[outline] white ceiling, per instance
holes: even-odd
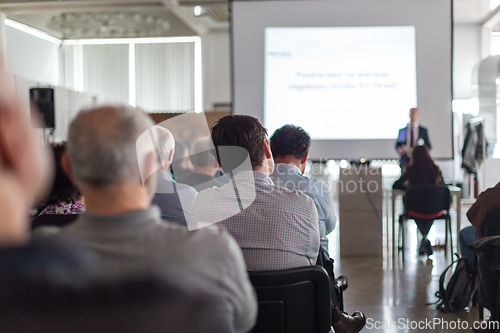
[[[146,16],[150,16],[156,19],[161,18],[169,23],[170,27],[171,28],[160,34],[152,34],[142,37],[162,37],[185,36],[193,36],[197,33],[194,31],[180,19],[165,8],[161,7],[155,10],[138,9],[133,11],[134,14],[139,13]],[[38,13],[25,13],[19,12],[7,14],[7,17],[35,28],[44,31],[57,38],[70,39],[77,39],[82,37],[69,34],[64,36],[60,31],[53,30],[47,26],[47,22],[53,17],[60,17],[61,13],[60,11],[43,11]],[[138,22],[136,25],[130,24],[128,28],[141,28],[141,22]],[[122,9],[120,10],[114,10],[111,12],[130,13],[130,11]],[[76,29],[81,25],[77,21],[72,25],[69,21],[69,26],[74,25]],[[99,22],[89,22],[88,27],[96,26]],[[89,36],[86,38],[98,38],[102,36]],[[73,11],[65,11],[65,13],[73,13]],[[76,14],[81,13],[76,10]],[[93,12],[89,10],[84,12]]]
[[[203,34],[209,31],[218,30],[228,30],[229,23],[217,21],[204,10],[202,16],[195,17],[193,11],[195,4],[218,12],[227,11],[228,1],[220,0],[61,0],[57,1],[35,0],[0,0],[0,10],[7,12],[8,17],[45,31],[55,36],[60,37],[57,33],[45,27],[44,23],[49,18],[64,12],[87,11],[153,11],[170,18],[171,30],[168,35],[182,35]],[[498,4],[500,0],[453,0],[454,10],[454,24],[482,24],[491,17],[499,8],[492,11],[491,7]]]
[[[7,17],[46,32],[61,39],[61,34],[48,28],[45,23],[52,17],[65,13],[100,12],[131,12],[148,13],[155,17],[160,16],[168,21],[171,28],[163,35],[164,37],[194,35],[201,35],[213,30],[229,29],[229,21],[221,22],[211,17],[205,9],[200,17],[194,16],[194,8],[196,4],[189,1],[185,4],[180,4],[175,0],[61,0],[57,1],[31,0],[0,0],[0,10],[6,13]],[[210,3],[203,1],[211,9],[227,10],[228,1],[218,2],[210,1]]]
[[[497,3],[499,1],[483,0],[453,0],[454,14],[454,20],[455,24],[479,24],[491,11],[491,6]]]

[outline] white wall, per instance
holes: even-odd
[[[214,109],[214,103],[231,103],[231,75],[230,52],[230,38],[229,31],[219,31],[217,32],[212,32],[202,37],[203,76],[204,100],[203,105],[205,110],[210,111]]]
[[[457,99],[471,98],[472,73],[474,68],[481,60],[481,27],[478,25],[469,25],[454,25],[454,49],[453,80],[454,98]]]
[[[92,106],[93,102],[93,96],[86,94],[81,94],[71,90],[56,87],[60,84],[59,76],[60,60],[60,45],[31,35],[8,26],[5,26],[5,50],[7,61],[7,71],[12,74],[8,76],[7,84],[11,85],[21,103],[24,112],[29,112],[30,108],[30,104],[29,89],[41,85],[50,85],[55,87],[55,122],[56,127],[53,137],[54,141],[59,141],[66,140],[68,127],[69,123],[82,108]]]
[[[94,99],[92,95],[79,93],[71,90],[55,87],[54,90],[55,118],[55,129],[53,139],[54,141],[58,142],[66,140],[68,127],[71,121],[81,109],[91,107],[94,103]],[[29,89],[33,87],[37,86],[37,82],[16,76],[11,76],[9,81],[14,87],[18,98],[23,108],[28,113],[30,109],[30,104]]]
[[[204,108],[207,110],[213,110],[213,103],[226,102],[231,102],[231,79],[230,50],[230,39],[229,32],[220,31],[210,33],[202,38],[202,48],[204,60],[203,64],[204,102]],[[479,25],[467,24],[454,25],[454,60],[453,71],[454,79],[453,84],[454,94],[454,98],[458,99],[471,98],[471,87],[472,73],[474,66],[481,61],[481,28]]]
[[[58,142],[66,140],[67,136],[68,127],[71,121],[81,109],[93,106],[95,100],[93,96],[76,92],[71,90],[55,87],[54,95],[55,103],[55,118],[56,128],[53,134],[53,141]],[[30,109],[30,104],[29,89],[36,86],[37,82],[13,75],[9,74],[5,82],[8,85],[8,89],[14,92],[19,100],[24,112],[29,113]]]
[[[9,71],[14,74],[39,82],[55,85],[59,84],[59,48],[56,44],[34,37],[10,27],[6,27],[6,40]],[[208,34],[202,38],[204,101],[203,105],[205,110],[213,110],[213,103],[231,103],[231,76],[230,53],[230,36],[228,31],[216,31]],[[453,84],[454,92],[454,98],[471,98],[471,81],[473,68],[481,59],[481,26],[468,24],[466,25],[454,25],[454,80]]]
[[[49,84],[55,86],[59,84],[59,68],[60,46],[55,43],[41,39],[11,27],[7,26],[5,30],[6,40],[6,44],[7,71],[15,75],[27,78],[38,83]]]
[[[77,114],[83,109],[92,107],[94,103],[94,99],[92,95],[80,93],[78,92],[62,88],[55,88],[54,96],[55,102],[55,109],[56,129],[54,133],[54,141],[59,142],[67,139],[67,134],[70,123]]]

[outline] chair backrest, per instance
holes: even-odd
[[[448,187],[444,185],[421,185],[409,187],[406,192],[404,200],[406,211],[410,211],[425,215],[429,215],[436,214],[442,211],[448,211],[450,207],[450,192]]]
[[[498,311],[497,301],[498,299],[498,291],[496,278],[498,277],[494,272],[500,268],[500,247],[496,246],[488,246],[478,256],[479,280],[479,288],[482,298],[483,306],[487,308],[491,311]],[[484,236],[486,236],[479,241],[486,241],[486,239],[491,237],[500,236],[500,209],[496,209],[489,213],[486,218],[485,223]],[[500,317],[497,313],[496,319]]]
[[[500,209],[496,209],[489,213],[485,221],[484,237],[495,236],[500,236]],[[500,248],[493,247],[484,251],[484,257],[487,261],[490,266],[495,267],[500,267]]]
[[[491,236],[495,236],[500,235],[500,209],[496,209],[489,213],[487,217],[486,216],[485,227],[485,237]]]
[[[326,333],[330,331],[331,322],[330,284],[327,272],[321,266],[310,266],[277,271],[249,272],[250,279],[257,293],[259,308],[257,323],[252,331],[254,333]]]
[[[484,237],[475,242],[470,245],[474,252],[479,253],[478,258],[479,288],[482,301],[482,305],[492,312],[492,318],[497,321],[500,316],[498,303],[499,299],[498,290],[500,275],[500,263],[496,257],[491,255],[500,249],[500,235],[496,236],[492,236]]]

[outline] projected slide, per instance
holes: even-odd
[[[287,123],[301,126],[316,140],[394,139],[397,135],[397,131],[408,122],[408,113],[410,108],[416,106],[416,67],[415,28],[411,26],[393,26],[391,27],[367,27],[295,28],[267,27],[265,33],[264,123],[271,135],[278,128]]]

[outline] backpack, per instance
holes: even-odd
[[[439,280],[439,291],[435,294],[438,299],[436,309],[445,313],[456,312],[466,307],[476,294],[478,288],[476,278],[475,266],[469,265],[467,257],[457,257],[459,258],[451,263],[442,273]],[[455,266],[453,273],[445,286],[446,274]]]

